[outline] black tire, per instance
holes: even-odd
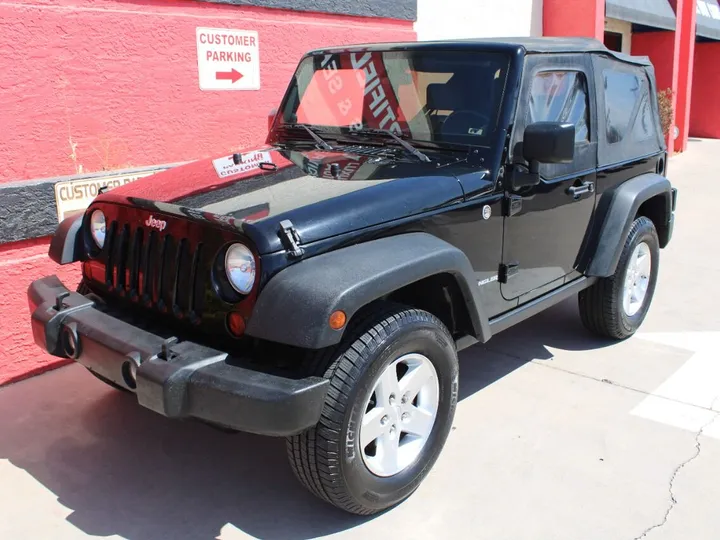
[[[632,336],[641,325],[650,307],[656,284],[659,265],[659,245],[657,233],[652,221],[646,217],[639,217],[633,223],[624,245],[615,273],[611,276],[602,278],[589,288],[579,293],[578,299],[582,323],[590,331],[601,336],[619,340]],[[651,266],[648,287],[640,309],[630,317],[623,308],[623,295],[625,278],[630,258],[636,247],[643,242],[647,244],[650,252]]]
[[[320,421],[315,427],[300,434],[287,438],[287,453],[295,475],[316,496],[346,511],[361,515],[377,513],[400,502],[410,496],[428,473],[439,455],[450,431],[457,402],[458,384],[458,361],[453,339],[443,324],[428,312],[395,305],[379,304],[363,317],[361,322],[348,330],[342,343],[335,350],[318,353],[314,359],[318,371],[331,381]],[[395,475],[386,477],[377,476],[368,469],[361,454],[359,424],[365,411],[364,406],[371,394],[377,377],[395,359],[410,352],[423,353],[435,367],[439,383],[439,402],[437,416],[426,444],[414,462]]]

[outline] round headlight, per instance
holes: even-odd
[[[238,293],[247,294],[251,291],[255,280],[256,271],[255,264],[255,259],[251,251],[245,246],[241,244],[233,244],[228,248],[225,259],[225,267],[228,279],[231,285]]]
[[[90,219],[90,232],[93,239],[99,248],[102,248],[104,244],[106,235],[106,219],[104,213],[100,210],[96,210],[92,212]]]

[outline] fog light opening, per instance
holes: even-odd
[[[62,352],[69,358],[76,359],[80,356],[80,345],[79,338],[75,326],[74,325],[63,326],[60,337],[61,341]]]
[[[137,385],[137,371],[138,365],[133,359],[129,359],[123,363],[121,370],[124,382],[131,389],[136,389]]]

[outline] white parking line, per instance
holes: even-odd
[[[720,332],[682,332],[680,333],[659,333],[637,334],[638,338],[694,352],[690,359],[677,371],[637,406],[632,410],[631,414],[697,433],[702,428],[704,435],[720,439],[720,380]]]

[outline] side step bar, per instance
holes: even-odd
[[[492,334],[496,334],[529,318],[593,285],[597,281],[597,277],[587,277],[583,276],[512,310],[490,319],[489,323]],[[459,351],[475,344],[479,341],[471,336],[463,336],[456,341],[456,349]]]

